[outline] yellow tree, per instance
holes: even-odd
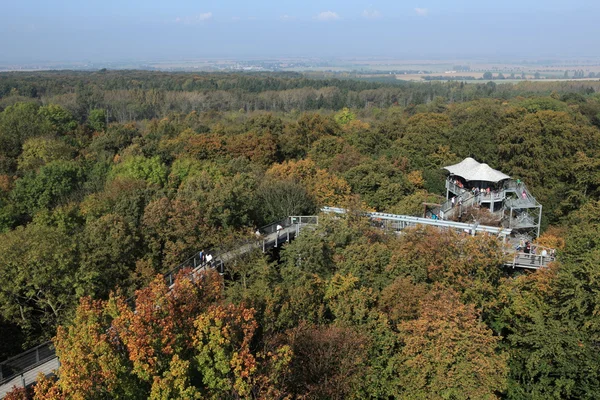
[[[401,392],[401,399],[497,399],[506,387],[507,365],[507,356],[499,353],[497,348],[500,338],[493,335],[491,330],[478,320],[478,315],[472,305],[466,305],[461,302],[457,293],[450,289],[438,286],[422,300],[419,317],[414,320],[404,322],[399,325],[401,341],[405,344],[398,358]]]
[[[350,200],[351,189],[347,182],[343,179],[330,174],[325,169],[319,169],[312,160],[302,160],[298,161],[290,161],[275,165],[267,171],[267,176],[277,179],[283,180],[292,179],[298,181],[305,186],[306,190],[314,197],[319,205],[345,206]]]

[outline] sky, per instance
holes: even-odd
[[[234,0],[207,1],[193,0],[0,0],[0,63],[67,62],[169,61],[212,58],[341,57],[394,57],[416,59],[487,57],[497,59],[503,57],[529,58],[596,57],[600,33],[600,1],[594,0],[412,0],[346,1]]]

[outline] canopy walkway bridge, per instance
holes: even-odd
[[[244,242],[229,250],[219,252],[209,251],[203,255],[211,255],[208,260],[197,253],[164,275],[165,281],[172,287],[176,276],[182,269],[191,269],[194,274],[210,269],[215,269],[221,274],[225,273],[225,265],[232,260],[257,249],[264,251],[272,248],[281,246],[299,236],[302,230],[318,224],[318,216],[292,216],[266,226],[259,229],[260,235]],[[61,365],[51,342],[47,342],[4,361],[0,365],[0,399],[5,397],[8,392],[14,387],[25,387],[34,384],[39,373],[47,376],[52,375]],[[455,230],[472,235],[483,233],[498,235],[504,242],[511,233],[511,229],[443,220],[375,212],[365,213],[371,220],[373,225],[383,229],[398,232],[408,227],[421,226],[431,226],[446,230]],[[506,266],[514,268],[537,269],[546,266],[553,258],[513,252],[507,253]],[[320,210],[324,213],[345,214],[347,209],[332,207],[325,207]]]

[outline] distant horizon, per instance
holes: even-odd
[[[410,3],[387,0],[372,1],[308,0],[300,4],[275,2],[271,0],[249,3],[238,0],[197,2],[190,0],[127,0],[91,0],[84,2],[73,0],[57,0],[41,3],[35,0],[20,0],[5,3],[0,20],[0,64],[23,65],[41,63],[97,63],[150,62],[210,59],[256,59],[298,57],[307,58],[335,57],[339,58],[384,57],[410,59],[457,59],[482,58],[515,60],[526,58],[593,58],[600,27],[595,20],[600,14],[600,4],[586,0],[573,0],[568,3],[557,0],[507,0],[499,4],[468,0],[455,1],[431,0]]]

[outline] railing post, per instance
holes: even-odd
[[[36,347],[36,363],[39,363],[40,359],[39,354],[39,347]]]

